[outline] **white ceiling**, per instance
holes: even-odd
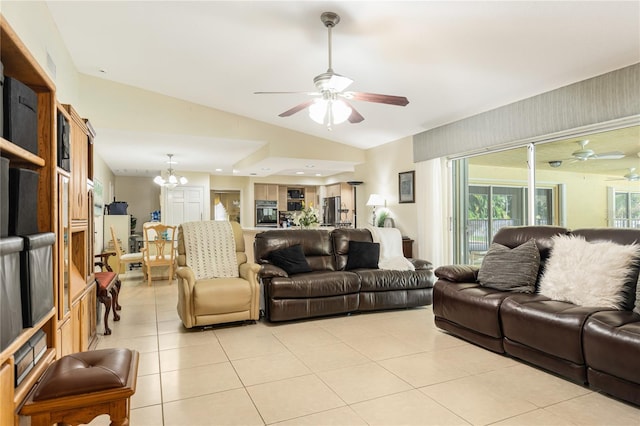
[[[640,2],[549,1],[471,2],[445,1],[342,1],[338,2],[278,1],[81,1],[47,1],[48,6],[76,66],[81,73],[126,84],[360,148],[370,148],[594,76],[640,62]],[[366,118],[361,124],[341,124],[330,131],[310,120],[305,111],[283,119],[278,114],[308,99],[303,95],[254,95],[254,91],[313,91],[313,77],[327,70],[327,31],[320,20],[322,11],[336,11],[342,19],[333,32],[333,69],[355,81],[349,90],[406,96],[411,103],[405,107],[354,101],[354,106]],[[148,135],[98,127],[97,151],[117,174],[129,175],[153,173],[166,166],[144,154],[148,145],[164,143],[150,128]],[[213,161],[203,165],[203,158],[219,158],[219,163],[234,164],[262,145],[254,141],[230,142],[205,138],[186,138],[176,157],[178,170],[215,172]],[[316,172],[334,173],[354,167],[335,161],[334,170],[318,165]],[[288,163],[287,173],[310,163],[311,158]],[[283,173],[275,158],[273,164],[262,164],[267,173]],[[177,151],[174,143],[167,139],[167,152]]]

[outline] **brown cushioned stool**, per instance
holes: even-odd
[[[19,414],[31,416],[31,425],[36,426],[52,425],[59,422],[73,425],[88,423],[98,415],[109,414],[112,425],[128,425],[130,409],[130,398],[135,392],[139,356],[137,351],[121,348],[82,352],[68,355],[52,363],[31,392]]]

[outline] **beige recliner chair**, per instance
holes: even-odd
[[[236,222],[204,221],[181,224],[178,230],[178,302],[177,309],[184,326],[188,328],[215,324],[259,319],[259,285],[257,274],[261,267],[257,264],[247,261],[242,227]],[[233,232],[228,232],[229,226]]]

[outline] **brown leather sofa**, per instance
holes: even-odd
[[[635,311],[596,307],[586,307],[554,300],[537,293],[529,294],[503,291],[481,286],[477,281],[479,267],[466,265],[453,265],[438,267],[435,272],[438,280],[434,286],[433,305],[435,324],[441,329],[492,351],[509,355],[558,374],[576,382],[590,386],[632,403],[640,405],[640,308],[640,298],[635,294]],[[611,228],[570,230],[561,227],[540,226],[506,227],[499,230],[493,241],[513,249],[533,237],[539,250],[541,262],[539,278],[553,246],[552,236],[563,234],[582,235],[587,241],[608,240],[620,244],[640,243],[640,230]],[[629,282],[637,283],[640,262],[636,262]]]
[[[371,233],[365,229],[347,229],[339,228],[331,231],[320,229],[303,229],[271,230],[256,234],[254,245],[255,262],[262,266],[259,276],[264,288],[266,319],[273,322],[363,311],[416,307],[431,304],[433,285],[435,281],[432,263],[423,260],[411,259],[416,271],[387,270],[362,268],[346,270],[349,254],[350,241],[372,242]],[[311,271],[289,275],[285,270],[273,264],[270,258],[272,252],[300,244]]]

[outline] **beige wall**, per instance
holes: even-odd
[[[108,204],[113,197],[113,192],[111,189],[115,187],[115,177],[113,173],[100,157],[94,156],[94,183],[99,183],[102,187],[102,205]],[[103,220],[104,208],[102,208],[102,212],[98,215],[94,216],[94,227],[95,231],[94,250],[95,253],[101,253],[103,249],[104,234],[103,229]],[[94,197],[94,203],[96,201]]]
[[[407,203],[399,204],[398,199],[398,173],[414,170],[412,137],[408,137],[367,150],[365,164],[356,167],[355,179],[365,182],[357,188],[358,227],[362,227],[371,222],[372,208],[365,205],[370,194],[375,193],[382,195],[385,199],[389,210],[397,228],[399,228],[402,234],[415,239],[417,235],[417,226],[418,216],[416,203]],[[415,195],[417,200],[420,196],[420,186],[428,183],[421,183],[416,181]]]
[[[124,201],[128,203],[128,208],[127,213],[131,215],[137,219],[135,231],[142,234],[142,224],[151,220],[150,212],[160,209],[160,187],[152,182],[152,178],[148,177],[134,177],[116,176],[115,195],[117,201]],[[113,202],[112,198],[109,202]]]

